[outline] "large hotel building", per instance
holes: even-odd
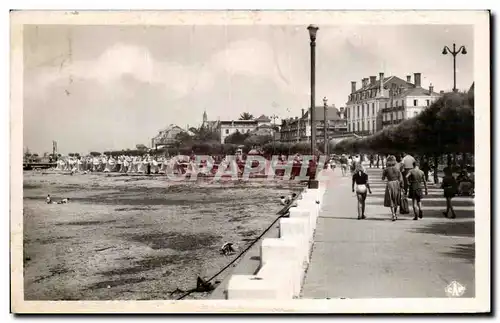
[[[421,73],[414,73],[413,83],[410,75],[407,76],[406,81],[396,76],[384,77],[384,73],[379,73],[379,80],[375,75],[368,78],[363,78],[361,82],[361,88],[356,89],[356,82],[351,82],[351,93],[346,104],[347,126],[349,132],[367,132],[374,133],[387,126],[396,124],[406,119],[414,117],[439,98],[442,93],[435,93],[431,84],[428,89],[421,88]]]

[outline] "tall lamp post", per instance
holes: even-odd
[[[275,136],[276,126],[276,122],[275,122],[278,117],[277,115],[273,114],[271,117],[273,121],[272,136],[273,134],[273,156],[275,153]]]
[[[457,44],[453,43],[453,50],[449,50],[451,49],[447,46],[444,46],[442,54],[445,55],[449,53],[453,56],[453,92],[457,92],[456,85],[456,56],[460,53],[465,55],[467,52],[465,46],[461,46],[457,51],[456,49],[456,45]]]
[[[323,98],[324,108],[324,154],[327,155],[328,153],[328,142],[327,125],[327,107],[328,107],[327,103],[328,101],[326,97]]]
[[[311,63],[310,74],[311,72],[310,83],[311,90],[310,97],[310,108],[311,140],[311,155],[314,156],[315,154],[316,138],[316,129],[314,107],[315,109],[315,54],[316,38],[317,32],[319,28],[314,25],[309,25],[307,28],[309,32],[310,40]],[[308,187],[311,189],[317,189],[319,184],[315,177],[315,171],[312,171],[309,177],[309,182]]]

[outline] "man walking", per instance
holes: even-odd
[[[408,181],[407,176],[409,171],[414,168],[414,164],[416,164],[416,161],[414,157],[408,154],[404,153],[402,154],[403,158],[401,162],[402,166],[403,166],[402,173],[404,181],[404,188],[405,194],[408,194]]]
[[[409,188],[408,197],[412,199],[412,205],[414,213],[414,220],[422,219],[423,215],[421,201],[423,195],[422,192],[422,182],[424,185],[425,191],[425,195],[428,195],[427,183],[425,179],[425,176],[423,171],[419,169],[419,168],[415,161],[412,166],[414,167],[410,170],[409,170],[406,176],[406,180],[409,184]],[[417,204],[418,210],[418,215],[416,209],[415,204]]]

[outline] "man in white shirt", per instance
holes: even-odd
[[[412,168],[413,170],[413,166],[416,161],[413,156],[409,155],[410,154],[403,153],[403,158],[401,162],[402,168],[402,173],[404,181],[404,189],[407,194],[408,190],[408,184],[407,175]]]

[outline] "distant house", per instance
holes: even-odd
[[[260,129],[266,129],[266,127],[271,127],[272,123],[270,118],[264,115],[262,115],[255,119],[249,120],[225,120],[209,121],[206,112],[204,112],[203,117],[203,121],[202,126],[218,131],[220,133],[220,137],[221,143],[224,143],[226,138],[232,134],[237,132],[244,133],[250,133],[254,131]]]
[[[178,142],[176,138],[179,133],[185,132],[187,131],[178,126],[173,124],[172,124],[170,125],[164,129],[160,130],[157,136],[155,136],[152,140],[152,148],[156,148],[160,146],[164,146],[169,147],[175,146]]]
[[[351,132],[361,133],[365,132],[374,133],[385,127],[400,123],[404,120],[414,117],[420,113],[441,97],[441,94],[435,92],[431,83],[428,89],[421,87],[421,73],[414,73],[414,79],[412,84],[411,75],[407,75],[406,81],[396,76],[384,77],[384,73],[379,73],[379,79],[375,76],[366,77],[361,80],[361,88],[357,89],[355,80],[351,82],[351,92],[348,97],[348,101],[346,104],[346,111],[348,122],[348,131]]]
[[[309,111],[305,112],[303,108],[301,117],[290,118],[282,120],[280,132],[281,140],[283,142],[291,142],[310,141],[311,131],[311,123]],[[337,134],[347,132],[347,120],[343,106],[339,110],[334,105],[326,108],[326,118],[327,138],[331,138]],[[316,130],[316,140],[318,144],[324,140],[325,116],[325,110],[324,106],[317,106],[314,110],[314,115]]]

